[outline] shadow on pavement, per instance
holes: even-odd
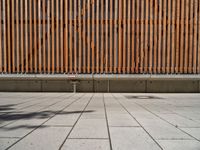
[[[8,111],[16,109],[12,107],[16,105],[0,105],[0,112],[3,111]]]
[[[57,115],[67,115],[74,114],[87,113],[91,113],[95,111],[93,110],[87,110],[85,111],[64,111],[60,112],[56,111],[46,111],[36,112],[20,113],[11,113],[5,114],[1,116],[0,117],[0,124],[4,122],[5,121],[13,121],[24,120],[28,120],[26,121],[33,119],[47,119],[51,117],[56,114]],[[9,127],[1,127],[1,129],[6,130],[15,130],[20,128],[24,128],[29,129],[36,128],[40,125],[37,126],[33,125],[28,125],[31,123],[24,123],[24,125],[15,126]],[[43,128],[47,127],[49,126],[40,126]]]

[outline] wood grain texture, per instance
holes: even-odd
[[[2,38],[3,40],[2,35],[2,10],[1,12],[2,8],[2,1],[0,1],[0,22],[1,20],[0,25],[0,72],[2,72],[3,68],[2,63],[3,65],[2,60],[3,62],[2,57],[3,59],[2,53],[3,55],[2,50]]]
[[[200,0],[101,0],[29,0],[0,0],[0,73],[35,73],[62,74],[66,73],[73,74],[151,74],[200,74]]]
[[[15,58],[16,54],[15,52],[16,44],[15,46],[16,41],[15,32],[15,2],[13,1],[11,1],[11,24],[12,32],[11,30],[12,41],[12,45],[11,43],[12,49],[12,73],[15,73],[16,71]],[[26,55],[26,72],[29,72],[28,67],[28,37],[26,33],[26,52],[27,50]],[[28,32],[28,17],[26,17],[26,29]],[[25,13],[27,14],[28,13],[28,9],[26,9]],[[26,7],[27,8],[27,0],[25,3]]]
[[[10,35],[11,32],[10,23],[11,25],[10,20],[11,16],[10,15],[10,11],[11,7],[10,4],[10,0],[7,0],[7,56],[8,54],[7,58],[8,62],[7,61],[8,69],[8,73],[11,73],[11,61],[12,63],[11,56],[11,33]]]
[[[185,17],[185,27],[184,25],[185,30],[185,34],[184,38],[185,36],[185,42],[184,40],[185,44],[184,59],[184,73],[188,73],[188,62],[189,56],[188,58],[189,46],[189,14],[190,0],[186,0],[186,4],[185,2],[186,7],[185,14],[186,12]]]

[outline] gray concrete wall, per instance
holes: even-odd
[[[129,92],[142,93],[176,93],[174,92],[181,93],[200,93],[200,81],[198,80],[164,80],[158,79],[160,80],[84,80],[78,81],[77,86],[77,92],[124,92],[131,93]],[[73,92],[73,88],[72,83],[70,80],[0,80],[0,91],[3,92]]]

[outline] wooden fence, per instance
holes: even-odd
[[[5,73],[101,73],[132,74],[143,73],[166,74],[184,73],[185,74],[200,74],[200,0],[0,0],[0,72]]]

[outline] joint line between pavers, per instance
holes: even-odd
[[[112,144],[110,132],[109,126],[108,122],[107,111],[106,107],[104,94],[103,93],[103,98],[104,108],[106,121],[108,133],[109,138],[110,148],[112,150],[113,148],[112,149]]]
[[[120,104],[123,109],[136,121],[141,127],[149,136],[157,145],[161,150],[163,150],[163,148],[161,146],[153,137],[142,125],[143,124],[139,124],[141,123],[133,116],[121,102],[119,102],[119,101],[112,93],[112,95],[116,101]]]
[[[95,94],[93,94],[84,108],[81,112],[78,118],[72,127],[67,136],[64,140],[63,142],[59,148],[59,150],[61,150],[63,146],[69,137],[74,128],[80,119],[82,115],[91,101],[93,99],[94,95]]]
[[[58,113],[56,113],[52,116],[37,127],[24,136],[20,139],[11,145],[7,148],[5,149],[7,150],[11,148],[22,140],[29,135],[39,128],[54,117],[61,112],[67,108],[71,105],[76,102],[82,98],[82,95],[76,99],[65,107],[59,111],[56,112]],[[83,95],[85,95],[84,93]]]
[[[38,105],[46,102],[50,100],[48,99],[41,102],[38,102],[38,103],[27,106],[20,109],[18,109],[18,111],[29,108],[33,106],[37,106]],[[52,104],[38,110],[39,111],[44,110],[42,109],[46,109],[54,105],[56,105],[56,104],[61,102],[65,100],[66,98],[63,98],[63,99]],[[13,121],[0,127],[1,128],[5,127],[14,123],[20,120],[16,120],[14,121]],[[67,99],[68,99],[74,96],[74,94],[71,94],[71,95],[67,97]],[[64,95],[59,95],[61,96],[57,96],[56,98],[62,97]],[[3,114],[6,115],[10,113],[5,113],[7,114]]]
[[[154,113],[147,108],[141,105],[136,102],[134,102],[135,104],[141,107],[150,113],[164,121],[169,124],[178,129],[182,132],[186,134],[199,142],[200,142],[200,140],[196,138],[190,134],[186,132],[180,128],[174,125],[165,119]]]

